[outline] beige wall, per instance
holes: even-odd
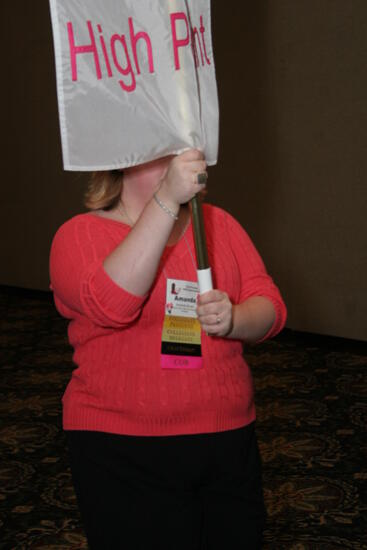
[[[5,148],[3,160],[2,198],[4,207],[0,219],[0,258],[0,284],[43,289],[48,289],[48,254],[52,235],[63,220],[80,210],[80,200],[83,178],[79,174],[63,173],[59,135],[51,28],[47,0],[32,2],[22,0],[16,3],[7,3],[2,6],[3,30],[2,37],[7,45],[9,58],[5,72],[7,85],[2,81],[3,107],[2,117],[7,131],[2,140]]]
[[[225,2],[213,0],[213,26],[221,111],[221,140],[219,165],[210,171],[211,200],[232,212],[249,231],[285,296],[289,311],[289,328],[367,340],[366,166],[367,126],[367,103],[366,51],[367,3],[363,0],[289,0]],[[31,288],[48,288],[48,251],[52,235],[62,221],[79,211],[85,176],[62,173],[48,2],[22,1],[15,7],[3,7],[8,27],[6,38],[10,55],[6,73],[11,84],[3,89],[6,108],[3,115],[6,129],[3,190],[4,206],[1,218],[1,264],[0,283]]]
[[[215,201],[231,210],[249,230],[284,293],[289,309],[289,326],[296,329],[356,338],[367,339],[367,192],[366,188],[367,166],[367,2],[362,0],[274,0],[266,2],[232,2],[229,10],[219,2],[214,2],[216,55],[222,117],[220,163],[215,174]]]

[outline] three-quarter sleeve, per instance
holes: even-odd
[[[228,235],[228,240],[237,262],[240,275],[240,281],[239,304],[251,297],[257,296],[261,296],[266,298],[272,302],[276,315],[275,320],[271,328],[262,340],[272,337],[279,333],[285,325],[287,314],[286,307],[279,290],[272,278],[267,272],[263,261],[249,236],[240,224],[231,216],[227,214],[226,219]]]
[[[61,314],[69,318],[73,318],[79,315],[84,316],[97,325],[107,327],[123,327],[133,322],[139,316],[146,297],[134,295],[117,285],[109,276],[104,269],[103,263],[105,258],[119,244],[101,226],[98,222],[93,220],[91,216],[81,215],[74,218],[62,226],[55,235],[51,248],[50,259],[50,278],[56,306]]]

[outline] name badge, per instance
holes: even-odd
[[[161,367],[165,369],[200,369],[203,365],[201,349],[201,326],[197,318],[196,307],[199,294],[198,284],[194,282],[172,279],[167,279],[165,314],[162,336],[161,353]]]

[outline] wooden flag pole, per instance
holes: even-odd
[[[190,200],[192,221],[194,234],[195,247],[197,263],[197,272],[200,295],[201,294],[213,289],[211,270],[209,264],[205,233],[203,216],[201,198],[198,194]]]
[[[208,260],[205,233],[201,200],[200,196],[196,195],[190,202],[196,254],[198,283],[200,295],[206,292],[213,289],[211,271]],[[188,96],[185,92],[186,88],[185,74],[181,71],[177,71],[177,75],[181,82],[177,92],[182,120],[182,124],[186,126],[189,136],[191,132],[189,115],[191,108]],[[167,0],[171,11],[180,12],[182,8],[181,1],[175,0]],[[191,27],[190,11],[188,7],[187,0],[184,0],[188,19]],[[196,73],[196,80],[199,78]]]

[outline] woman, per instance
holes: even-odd
[[[77,366],[63,398],[63,424],[69,439],[73,480],[90,549],[144,549],[175,550],[260,548],[264,517],[260,464],[254,428],[255,415],[251,374],[242,354],[242,342],[256,342],[276,334],[284,326],[286,311],[278,290],[266,272],[263,263],[244,230],[230,215],[209,205],[204,206],[209,256],[213,272],[215,289],[197,298],[195,291],[196,271],[193,259],[194,247],[188,202],[194,195],[205,190],[206,165],[202,152],[191,150],[175,157],[169,157],[127,170],[99,175],[88,193],[89,213],[74,217],[60,228],[53,241],[50,268],[56,306],[61,314],[70,319],[69,336]],[[175,317],[177,342],[167,351],[165,336],[175,307],[189,318]],[[195,332],[196,315],[202,331]],[[172,357],[183,359],[172,363]]]

